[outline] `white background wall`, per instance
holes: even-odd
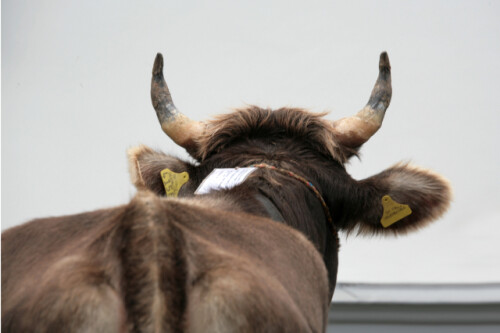
[[[133,1],[3,0],[2,10],[2,230],[35,217],[66,214],[126,203],[135,193],[127,174],[126,149],[141,142],[187,159],[185,152],[173,144],[161,131],[150,103],[149,90],[151,68],[156,52],[163,52],[166,64],[166,76],[177,107],[192,118],[202,120],[246,103],[275,107],[287,105],[306,107],[314,111],[330,110],[329,119],[335,119],[354,113],[366,103],[377,75],[379,52],[389,51],[393,72],[393,99],[382,128],[363,148],[361,161],[353,160],[347,168],[356,179],[367,177],[401,160],[409,160],[440,172],[450,179],[454,187],[455,198],[448,215],[421,232],[400,238],[343,238],[340,257],[339,280],[354,282],[500,282],[500,209],[499,144],[500,98],[500,1]]]

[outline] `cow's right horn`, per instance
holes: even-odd
[[[368,102],[365,107],[353,116],[338,120],[333,123],[334,128],[334,132],[338,140],[344,145],[353,148],[357,148],[367,141],[381,126],[386,110],[390,103],[392,94],[391,77],[391,69],[389,59],[387,53],[383,52],[380,56],[379,67],[379,75],[375,84]]]
[[[195,148],[195,139],[203,133],[205,126],[203,122],[193,121],[176,109],[163,75],[163,57],[161,53],[158,53],[155,59],[152,73],[151,90],[151,97],[153,106],[155,110],[162,129],[172,140],[189,151]]]

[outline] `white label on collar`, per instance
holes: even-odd
[[[215,190],[228,189],[232,188],[244,182],[251,173],[257,169],[254,167],[248,167],[244,168],[217,168],[212,171],[202,182],[194,193],[197,194],[205,194]]]

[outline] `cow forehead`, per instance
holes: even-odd
[[[322,154],[331,156],[340,163],[344,163],[352,152],[347,148],[339,144],[332,129],[331,123],[323,118],[327,113],[314,113],[298,108],[282,108],[274,110],[255,106],[250,106],[243,109],[238,109],[231,113],[218,116],[214,119],[207,122],[205,133],[198,138],[198,149],[196,158],[202,160],[227,146],[232,142],[241,138],[257,136],[271,139],[276,136],[286,136],[307,142]]]

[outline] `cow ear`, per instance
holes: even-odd
[[[418,229],[432,221],[442,216],[449,207],[452,195],[451,186],[445,178],[429,170],[406,164],[398,164],[378,174],[358,182],[357,198],[351,198],[356,208],[347,214],[340,228],[349,231],[357,230],[361,234],[393,233],[398,234]]]
[[[178,194],[181,196],[193,193],[196,188],[194,173],[197,168],[191,164],[142,145],[128,149],[127,153],[129,161],[129,169],[132,182],[138,190],[143,190],[148,189],[159,195],[165,195],[166,193],[161,174],[162,170],[169,169],[175,173],[181,174],[187,173],[187,182],[182,184]]]

